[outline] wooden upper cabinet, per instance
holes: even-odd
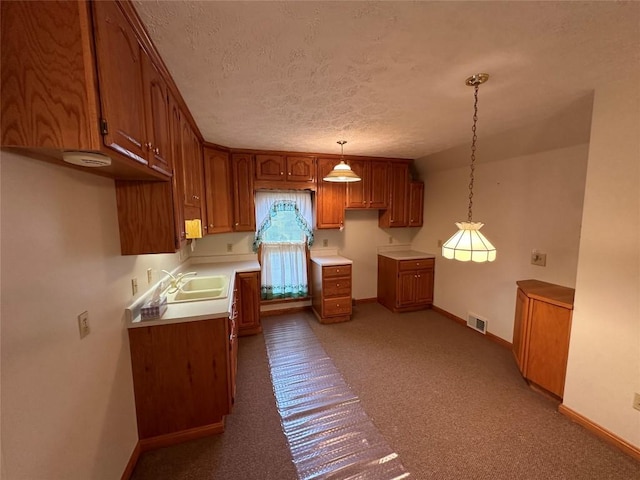
[[[148,157],[150,167],[167,175],[172,175],[170,127],[169,119],[170,115],[169,92],[166,82],[148,57],[144,56],[145,99],[147,104],[146,115],[147,132],[150,145]]]
[[[347,196],[346,205],[347,208],[360,208],[383,209],[387,208],[388,204],[388,180],[389,163],[386,161],[368,160],[348,160],[347,162],[355,173],[363,179],[359,182],[348,183],[346,187]]]
[[[290,156],[271,154],[257,154],[255,157],[255,179],[261,187],[277,187],[279,183],[287,182],[299,185],[304,188],[305,184],[315,185],[315,157],[311,156]]]
[[[145,94],[143,80],[143,64],[145,54],[130,23],[117,3],[113,2],[94,2],[95,41],[100,89],[101,113],[105,145],[115,151],[144,164],[148,164],[149,144],[145,116]]]
[[[409,181],[409,162],[391,162],[389,169],[390,177],[388,181],[389,189],[389,204],[387,209],[379,213],[379,226],[383,228],[404,227],[408,226]]]
[[[255,232],[256,228],[255,221],[255,209],[254,186],[253,180],[254,176],[254,166],[253,157],[248,154],[232,154],[232,161],[233,202],[233,209],[234,231],[246,231]]]
[[[206,220],[207,234],[225,233],[233,231],[233,225],[231,171],[231,165],[228,152],[208,147],[204,147],[204,177],[206,200]]]
[[[202,212],[204,203],[203,188],[202,159],[201,145],[199,139],[193,130],[189,122],[183,118],[182,123],[182,152],[184,183],[184,197],[185,219],[204,219]]]
[[[182,117],[182,113],[178,104],[171,96],[170,99],[170,145],[174,174],[172,178],[172,200],[175,222],[175,243],[176,249],[182,248],[186,243],[185,217],[184,214],[184,192],[185,184],[183,162]]]
[[[344,224],[344,218],[345,196],[346,192],[344,183],[327,182],[322,180],[333,168],[336,163],[336,159],[325,159],[319,158],[317,162],[317,173],[318,183],[316,197],[316,228],[321,229],[336,229],[341,228]]]
[[[424,191],[424,182],[412,181],[409,187],[409,196],[408,219],[408,227],[421,227],[423,224]]]
[[[73,1],[64,2],[2,1],[0,5],[1,63],[1,146],[56,149],[99,150],[102,142],[98,126],[98,99],[96,93],[96,82],[91,43],[91,26],[88,3]]]
[[[286,181],[301,182],[314,182],[315,178],[315,168],[314,157],[304,156],[286,156],[286,169],[287,173],[286,177]]]
[[[279,181],[284,181],[285,179],[286,162],[285,157],[278,155],[266,155],[260,154],[256,156],[256,168],[255,172],[256,176],[256,180]]]

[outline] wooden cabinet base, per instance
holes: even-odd
[[[323,317],[314,309],[312,309],[312,310],[316,317],[319,323],[324,324],[329,324],[345,322],[351,320],[351,316],[350,315],[330,317]]]
[[[224,419],[221,419],[221,421],[213,424],[172,433],[143,439],[140,440],[140,445],[142,452],[165,447],[208,436],[223,433],[224,431]]]

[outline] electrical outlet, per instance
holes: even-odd
[[[226,251],[228,252],[232,252],[233,250],[233,245],[232,243],[228,243],[226,247]]]
[[[323,239],[322,243],[323,247],[328,247],[328,239]]]
[[[131,283],[132,291],[132,295],[136,295],[138,291],[138,285],[137,278],[132,278]]]
[[[439,239],[437,242],[438,249],[439,247],[440,249],[443,245],[443,241]]]
[[[77,316],[80,338],[81,339],[89,335],[90,331],[89,321],[88,316],[88,311],[86,311]]]
[[[147,278],[148,284],[150,284],[152,283],[153,275],[153,271],[150,267],[148,270],[147,268]]]
[[[531,256],[531,264],[533,265],[542,266],[546,266],[546,255],[545,253],[541,253],[536,250],[533,250]]]
[[[393,243],[393,238],[394,237],[390,236],[388,238],[388,243],[391,244]]]
[[[634,395],[633,408],[640,411],[640,393],[635,393]]]

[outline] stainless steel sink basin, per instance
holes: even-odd
[[[178,303],[220,299],[228,297],[229,276],[218,275],[212,276],[188,278],[182,280],[180,288],[175,292],[171,293],[167,293],[167,303]]]

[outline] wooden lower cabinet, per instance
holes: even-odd
[[[418,310],[430,307],[433,302],[434,276],[434,268],[435,262],[434,258],[424,258],[400,259],[378,254],[378,302],[394,312],[401,312]]]
[[[517,281],[518,287],[516,301],[513,341],[513,352],[518,366],[522,374],[527,380],[560,398],[563,396],[571,326],[574,294],[574,289],[536,280]]]
[[[340,264],[324,265],[312,259],[311,265],[312,285],[312,308],[320,323],[336,323],[350,320],[352,312],[352,269],[351,264]]]
[[[143,447],[148,449],[172,444],[224,430],[224,416],[230,413],[234,399],[237,358],[237,323],[233,317],[218,318],[196,321],[134,328],[128,329],[129,337],[139,439]]]
[[[238,327],[240,336],[256,334],[262,332],[260,317],[260,272],[236,273],[236,283],[238,287],[238,298],[239,312]]]

